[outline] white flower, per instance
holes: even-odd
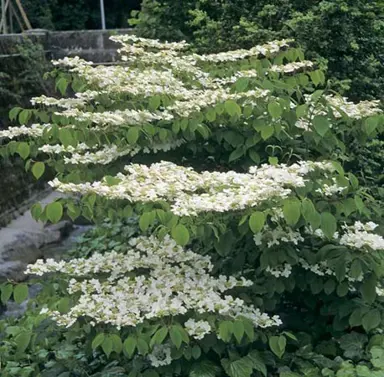
[[[207,321],[199,320],[201,321],[195,321],[194,319],[190,318],[189,320],[184,323],[185,328],[189,335],[199,340],[203,339],[205,335],[210,333],[211,331],[211,327]]]

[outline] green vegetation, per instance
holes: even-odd
[[[307,1],[293,0],[259,1],[241,0],[233,1],[229,0],[219,1],[192,0],[180,1],[165,0],[159,1],[143,0],[142,9],[131,22],[136,27],[136,31],[144,36],[164,40],[188,40],[200,51],[217,51],[250,47],[270,40],[293,37],[304,49],[308,58],[319,58],[320,63],[328,66],[328,76],[333,87],[355,100],[378,98],[384,98],[384,63],[383,59],[384,43],[384,4],[380,1],[354,0],[313,0]]]
[[[2,377],[321,377],[381,377],[384,372],[384,261],[381,152],[384,117],[379,101],[350,102],[327,87],[323,66],[304,59],[303,51],[293,41],[276,41],[246,50],[207,54],[193,53],[185,43],[165,43],[133,36],[115,36],[111,38],[122,45],[120,65],[95,67],[78,58],[61,60],[50,75],[56,82],[57,98],[42,96],[34,99],[32,108],[16,107],[8,113],[15,126],[0,132],[5,140],[0,150],[3,159],[18,155],[35,179],[45,179],[49,170],[57,175],[50,185],[66,195],[47,206],[34,205],[31,211],[35,219],[56,224],[60,219],[84,217],[98,226],[85,235],[65,261],[39,261],[27,269],[32,277],[24,283],[6,282],[1,285],[1,303],[25,301],[30,284],[40,284],[42,290],[30,300],[27,313],[21,318],[0,321],[0,371]]]

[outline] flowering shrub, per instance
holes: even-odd
[[[197,377],[303,376],[338,376],[346,370],[383,372],[377,360],[383,347],[381,332],[384,315],[382,278],[384,241],[377,224],[372,221],[376,207],[354,172],[345,172],[343,166],[352,141],[364,144],[383,130],[383,118],[378,101],[355,103],[315,87],[324,81],[324,74],[295,47],[293,41],[276,41],[244,50],[205,55],[189,53],[187,43],[167,43],[130,36],[112,38],[121,45],[121,65],[104,67],[77,58],[55,61],[58,90],[75,92],[68,98],[33,97],[34,109],[13,109],[9,115],[24,125],[0,132],[9,142],[2,147],[2,155],[19,154],[37,179],[43,176],[47,166],[58,173],[50,185],[66,195],[43,208],[39,203],[32,208],[34,218],[57,223],[65,214],[74,220],[81,215],[98,223],[108,219],[115,224],[137,215],[138,229],[119,236],[111,231],[98,238],[103,247],[86,246],[69,261],[45,260],[29,266],[26,273],[47,278],[52,295],[38,300],[38,319],[27,332],[45,320],[67,338],[83,364],[107,368],[114,362],[115,375],[146,376],[187,375]],[[18,340],[24,330],[7,331],[8,341],[23,351],[37,343],[31,336]],[[2,300],[20,299],[20,289],[6,283]],[[357,336],[366,353],[357,357],[346,339]],[[49,370],[52,365],[35,363],[32,372]],[[74,376],[74,365],[67,366],[63,376]],[[341,356],[355,363],[342,362]]]

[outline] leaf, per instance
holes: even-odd
[[[310,199],[306,198],[304,198],[301,204],[301,213],[306,221],[309,222],[311,222],[311,220],[316,212],[316,210],[313,203]]]
[[[22,142],[18,144],[16,151],[20,156],[24,161],[30,154],[30,147],[26,142]]]
[[[231,100],[227,100],[224,105],[225,109],[226,112],[231,116],[236,116],[234,115],[240,116],[241,114],[241,109],[240,107],[235,101]]]
[[[330,128],[330,123],[328,119],[324,116],[320,115],[318,115],[314,117],[313,122],[314,127],[316,131],[319,135],[323,137],[327,132]]]
[[[60,79],[56,81],[56,86],[55,84],[56,89],[59,89],[60,93],[64,96],[65,94],[69,83],[68,82],[65,78],[61,77]]]
[[[231,362],[227,359],[222,359],[222,364],[226,373],[231,377],[250,377],[252,373],[252,361],[245,357],[238,360]]]
[[[174,227],[173,227],[171,232],[172,238],[176,241],[178,245],[183,246],[187,245],[189,241],[190,237],[188,229],[183,225],[181,224],[179,224]]]
[[[46,210],[47,219],[53,223],[58,223],[62,217],[63,215],[63,208],[61,203],[57,202],[54,202],[47,205],[45,210]]]
[[[264,126],[261,130],[261,136],[263,140],[266,140],[270,138],[274,134],[275,130],[273,126],[271,126],[267,125],[269,126]]]
[[[13,285],[9,284],[6,284],[1,287],[1,302],[4,304],[6,304],[10,298],[13,292]]]
[[[201,354],[201,349],[198,345],[194,345],[192,349],[192,357],[197,360],[198,359],[200,358]]]
[[[218,240],[214,239],[214,246],[219,255],[223,256],[227,256],[231,251],[232,250],[235,239],[235,237],[232,231],[228,231],[220,236]]]
[[[135,144],[137,141],[139,137],[139,128],[137,127],[130,127],[128,130],[127,135],[126,133],[126,138],[129,144]]]
[[[140,229],[144,232],[148,230],[149,226],[154,222],[156,214],[153,212],[144,212],[140,217],[139,221],[139,225]]]
[[[149,109],[153,111],[158,109],[161,103],[161,99],[160,96],[156,95],[149,99]]]
[[[219,335],[222,340],[226,342],[229,342],[232,336],[233,332],[233,323],[230,321],[224,321],[220,323],[219,328]]]
[[[148,353],[149,349],[149,347],[146,341],[142,338],[138,338],[137,343],[137,348],[140,354],[142,355],[146,355]]]
[[[104,333],[99,333],[93,340],[91,346],[93,350],[94,350],[104,342],[105,337]]]
[[[268,105],[268,111],[270,115],[274,118],[278,118],[282,115],[283,111],[283,110],[278,102],[270,102]]]
[[[123,348],[123,344],[121,339],[119,335],[115,334],[111,334],[113,335],[110,335],[112,341],[112,345],[113,351],[119,354],[122,352]]]
[[[258,233],[263,229],[265,222],[265,216],[263,212],[257,211],[258,212],[254,212],[250,217],[249,222],[249,226],[253,233]]]
[[[352,332],[341,337],[339,341],[340,347],[344,352],[344,357],[353,359],[354,358],[361,359],[364,353],[365,344],[367,343],[368,339],[366,335],[354,332]]]
[[[101,345],[103,352],[107,355],[105,356],[109,357],[112,351],[113,347],[113,345],[111,337],[107,335],[104,339],[102,344]]]
[[[214,108],[210,108],[206,113],[206,119],[210,122],[212,122],[216,120],[216,112]]]
[[[168,328],[164,326],[158,330],[156,332],[153,336],[150,342],[150,346],[153,347],[153,345],[159,344],[159,345],[163,343],[164,340],[168,334]]]
[[[360,289],[360,291],[364,300],[368,303],[371,304],[375,301],[376,297],[376,287],[377,283],[376,279],[372,274],[367,280],[366,278]]]
[[[123,346],[125,351],[129,357],[132,357],[136,348],[137,344],[137,343],[136,339],[132,336],[129,336],[124,342]]]
[[[378,309],[373,309],[366,313],[362,319],[362,324],[367,333],[368,332],[376,328],[380,325],[381,321],[381,317],[380,312]]]
[[[59,130],[59,139],[61,143],[62,143],[64,147],[67,147],[73,144],[74,142],[72,134],[70,130],[66,128],[63,128]]]
[[[288,199],[284,201],[283,210],[284,217],[288,225],[295,225],[298,221],[301,215],[301,202],[297,199]]]
[[[269,338],[269,344],[270,348],[275,355],[280,358],[282,357],[285,351],[286,341],[285,337],[283,336],[273,336]]]
[[[19,122],[22,125],[26,125],[29,120],[32,114],[30,110],[25,109],[20,112],[18,116]]]
[[[44,174],[45,170],[45,164],[42,162],[36,162],[32,167],[32,173],[37,180]]]
[[[170,333],[170,337],[172,342],[178,349],[181,347],[182,341],[182,336],[179,330],[178,326],[174,326],[176,325],[172,326],[169,333]]]
[[[321,212],[321,229],[328,238],[328,239],[332,239],[337,229],[337,223],[335,218],[331,213],[327,212],[323,212],[322,214]]]
[[[240,147],[236,149],[230,154],[229,159],[228,161],[230,162],[234,161],[238,159],[244,155],[244,151],[243,147]]]
[[[245,330],[243,322],[239,320],[236,320],[233,324],[233,333],[235,337],[239,344],[240,344],[244,334]]]
[[[25,284],[18,284],[20,285],[16,285],[13,292],[13,296],[16,303],[19,304],[23,303],[28,297],[28,286]]]
[[[245,357],[249,358],[252,361],[253,369],[255,369],[260,372],[266,377],[267,375],[267,370],[266,365],[262,358],[257,350],[253,350]]]
[[[32,334],[29,332],[27,332],[23,331],[15,337],[15,341],[17,348],[17,352],[20,353],[24,353],[27,348],[30,342]]]
[[[194,363],[191,368],[189,375],[189,377],[214,377],[220,373],[221,372],[221,368],[220,368],[215,364],[211,361],[205,359],[199,362]]]
[[[372,134],[374,132],[378,125],[378,118],[376,117],[370,117],[365,119],[363,124],[364,128],[365,131],[368,136]]]
[[[16,107],[12,108],[9,112],[9,119],[12,121],[16,120],[17,116],[20,112],[21,110],[22,112],[22,108],[20,107]]]

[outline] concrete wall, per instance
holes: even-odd
[[[34,42],[42,45],[47,54],[48,58],[58,59],[67,56],[79,56],[85,59],[100,63],[106,62],[114,62],[117,58],[117,51],[118,45],[108,38],[113,35],[118,35],[132,33],[132,29],[105,30],[63,31],[54,32],[39,29],[35,29],[22,34],[12,34],[0,35],[0,58],[18,58],[14,50],[14,46],[19,43],[25,38],[28,38]]]

